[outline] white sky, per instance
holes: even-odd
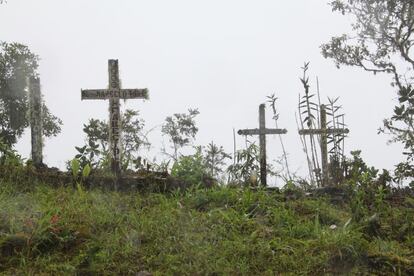
[[[333,36],[349,31],[350,20],[332,12],[326,1],[306,0],[286,1],[264,0],[257,1],[237,0],[179,0],[123,1],[95,0],[10,0],[0,6],[0,41],[24,43],[41,57],[40,68],[42,91],[52,112],[64,121],[62,134],[46,141],[45,158],[48,165],[61,167],[76,154],[74,146],[84,145],[82,126],[91,117],[107,119],[108,101],[80,101],[80,88],[105,88],[107,84],[107,59],[119,59],[120,75],[124,88],[149,88],[150,101],[131,100],[122,106],[140,110],[148,129],[162,124],[166,116],[197,107],[201,113],[197,120],[200,130],[195,144],[205,145],[211,141],[224,146],[228,152],[233,152],[232,128],[258,128],[258,107],[270,93],[276,93],[279,98],[280,126],[290,131],[284,138],[292,169],[306,173],[306,165],[295,122],[298,94],[303,92],[299,77],[302,73],[300,68],[306,60],[311,62],[310,78],[315,89],[315,77],[319,76],[322,96],[340,97],[351,133],[347,143],[347,150],[361,149],[368,164],[381,168],[391,168],[401,159],[400,147],[386,145],[387,136],[376,134],[384,118],[391,114],[396,95],[389,83],[391,78],[386,75],[373,76],[356,68],[344,68],[337,70],[332,61],[321,57],[319,46]],[[268,163],[282,154],[276,137],[268,137]],[[161,129],[157,128],[151,134],[152,150],[150,156],[158,155],[162,144]],[[19,143],[17,148],[26,158],[29,154],[30,144],[27,134]],[[267,126],[272,127],[271,112],[268,107]],[[243,147],[244,139],[238,136],[238,148]]]

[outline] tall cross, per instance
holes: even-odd
[[[29,93],[30,120],[31,134],[31,156],[33,163],[36,167],[43,165],[43,156],[42,152],[43,146],[42,136],[43,132],[42,121],[42,104],[40,86],[40,82],[39,78],[31,77],[28,79]]]
[[[81,90],[81,100],[109,100],[109,131],[111,162],[111,170],[116,176],[120,176],[121,168],[120,162],[121,158],[121,142],[120,144],[121,134],[120,99],[148,99],[148,89],[121,89],[120,86],[119,73],[118,60],[108,60],[109,85],[108,89],[93,89]]]
[[[260,181],[263,186],[267,186],[267,173],[266,150],[266,135],[284,134],[288,133],[286,129],[267,129],[265,122],[265,104],[261,104],[259,107],[259,129],[249,129],[239,130],[238,133],[240,135],[250,136],[255,135],[259,135],[259,140],[260,156],[259,154],[260,162]]]
[[[321,104],[320,109],[320,129],[305,129],[299,130],[299,135],[320,135],[321,139],[320,140],[321,151],[322,169],[322,186],[327,186],[329,181],[328,157],[328,147],[327,136],[330,134],[348,134],[350,129],[344,128],[327,128],[326,106]]]

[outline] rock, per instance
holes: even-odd
[[[136,272],[135,276],[152,276],[152,273],[145,271],[141,271],[137,273]]]
[[[16,252],[20,252],[24,247],[27,243],[27,239],[28,239],[27,235],[22,233],[20,233],[13,235],[9,235],[5,237],[0,240],[0,257],[3,256],[11,256],[15,254]]]
[[[249,178],[250,186],[255,187],[259,186],[258,185],[258,177],[256,172],[254,171],[252,172],[251,173]]]

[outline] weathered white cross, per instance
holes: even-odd
[[[40,82],[39,78],[30,77],[28,80],[29,92],[29,101],[31,136],[31,155],[34,166],[38,167],[43,164],[43,158],[42,151],[43,145],[42,136],[43,132],[42,121],[42,104],[40,86]]]
[[[320,109],[320,129],[305,129],[299,130],[299,135],[320,135],[321,139],[320,140],[321,151],[322,167],[322,186],[327,186],[329,181],[328,157],[328,147],[327,136],[330,134],[348,134],[350,129],[344,128],[327,128],[326,106],[321,104]]]
[[[111,171],[117,176],[119,176],[121,171],[121,145],[120,141],[121,137],[121,129],[120,106],[120,99],[148,99],[148,89],[121,89],[120,86],[119,73],[118,60],[108,60],[109,82],[109,89],[91,89],[81,90],[81,100],[109,100],[109,127],[111,162]]]
[[[267,186],[267,172],[266,149],[266,135],[284,134],[288,133],[286,129],[267,129],[265,122],[265,104],[261,104],[259,107],[259,129],[249,129],[239,130],[238,133],[240,135],[250,136],[255,135],[259,135],[260,159],[260,181],[263,186]]]

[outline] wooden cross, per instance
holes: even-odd
[[[31,130],[31,156],[34,166],[38,167],[43,164],[43,156],[42,152],[43,146],[42,136],[43,132],[42,119],[42,104],[40,88],[40,82],[39,78],[30,77],[28,81],[29,91],[30,124]]]
[[[329,181],[328,157],[328,147],[327,136],[330,134],[348,134],[350,129],[344,128],[336,128],[338,129],[331,128],[327,128],[326,106],[321,104],[320,109],[320,129],[304,129],[298,131],[300,135],[321,135],[320,143],[321,147],[322,171],[322,186],[327,186]]]
[[[121,171],[121,166],[120,162],[121,158],[121,145],[120,141],[121,137],[121,132],[120,103],[120,99],[148,99],[148,89],[121,89],[120,86],[119,73],[118,60],[108,60],[109,82],[109,89],[95,89],[81,90],[81,100],[109,100],[109,128],[111,163],[111,171],[117,176],[119,176]]]
[[[265,125],[265,104],[261,104],[259,107],[259,129],[249,129],[239,130],[238,133],[240,135],[250,136],[255,135],[259,135],[260,161],[260,181],[263,186],[267,186],[267,173],[266,150],[266,135],[283,134],[287,133],[287,129],[267,129]]]

